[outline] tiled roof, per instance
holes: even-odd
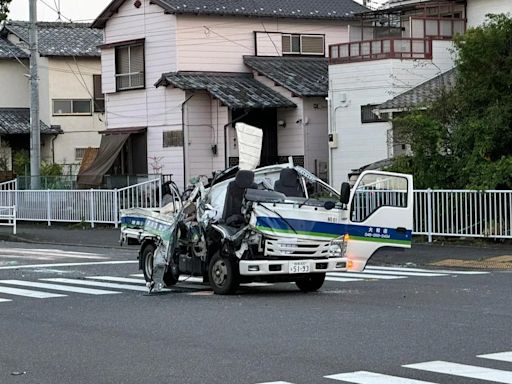
[[[286,18],[315,19],[350,19],[357,13],[366,11],[369,9],[351,0],[319,0],[315,1],[305,0],[218,0],[214,1],[208,0],[153,0],[153,3],[157,4],[170,13],[179,14],[195,14],[231,16],[275,17]],[[92,26],[102,28],[110,16],[115,13],[124,1],[120,0],[113,0],[94,22]]]
[[[245,56],[244,63],[252,69],[265,76],[287,89],[298,96],[327,96],[328,92],[328,61],[326,58],[304,57],[267,57]]]
[[[454,68],[415,87],[378,106],[376,109],[383,111],[384,110],[401,110],[426,106],[435,100],[440,96],[440,92],[444,90],[450,90],[454,87],[456,80],[456,69]]]
[[[29,56],[28,54],[7,40],[6,38],[0,37],[0,59],[28,58]]]
[[[0,135],[30,134],[30,108],[0,108]],[[62,133],[61,128],[53,128],[40,121],[41,134],[57,134]]]
[[[90,24],[86,23],[50,22],[38,22],[39,53],[43,56],[57,56],[100,57],[100,52],[97,46],[101,44],[103,40],[102,31],[97,29],[90,28]],[[24,21],[8,21],[5,27],[8,31],[16,35],[25,42],[29,43],[29,23]]]
[[[160,80],[155,84],[157,87],[162,85],[166,86],[168,85],[185,90],[204,90],[209,92],[213,96],[218,99],[225,105],[233,109],[244,108],[276,108],[297,107],[293,102],[254,79],[251,74],[241,73],[199,72],[176,72],[163,74]]]

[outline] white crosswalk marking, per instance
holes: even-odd
[[[352,383],[361,384],[429,384],[435,384],[435,383],[400,377],[376,373],[365,371],[357,371],[357,372],[337,374],[325,376],[325,378]]]
[[[479,355],[476,357],[482,358],[500,361],[511,362],[512,362],[512,352],[502,352],[498,353],[494,353],[490,354]]]
[[[35,282],[16,280],[0,280],[0,283],[10,285],[27,286],[25,287],[39,288],[51,290],[79,293],[95,295],[116,294],[121,293],[119,292],[79,287],[61,285]]]
[[[13,300],[0,298],[0,303],[3,302],[9,302]]]
[[[325,279],[326,281],[343,282],[364,281],[363,280],[365,279],[353,278],[335,277],[333,277],[328,273]]]
[[[87,276],[86,279],[99,280],[109,281],[113,282],[117,282],[135,284],[146,284],[146,282],[144,279],[126,278],[122,277],[106,276]]]
[[[48,281],[68,284],[72,284],[88,286],[103,287],[103,288],[120,289],[143,292],[148,292],[148,288],[144,286],[112,283],[95,281],[75,279],[61,278],[44,278],[46,279],[39,279],[43,281]],[[167,289],[162,289],[162,291],[170,291]]]
[[[421,272],[407,271],[405,268],[401,270],[392,271],[386,270],[372,269],[368,271],[363,271],[363,273],[370,273],[382,275],[387,275],[408,276],[412,276],[417,277],[415,276],[424,277],[431,277],[448,276],[448,274],[429,272]]]
[[[442,361],[433,361],[428,362],[406,365],[402,367],[437,373],[441,373],[475,379],[485,380],[499,383],[512,384],[512,371],[507,371],[462,364]]]
[[[0,293],[3,293],[12,295],[28,297],[35,298],[39,298],[43,299],[44,298],[65,297],[66,295],[50,293],[43,292],[23,289],[6,287],[0,286]]]
[[[431,273],[454,274],[478,275],[483,274],[488,274],[491,272],[485,271],[472,271],[464,270],[466,271],[454,270],[449,270],[427,269],[410,268],[404,267],[394,267],[372,266],[368,266],[364,269],[367,270],[374,271],[378,270],[399,271],[423,272]]]
[[[397,279],[402,279],[407,277],[401,276],[395,276],[383,275],[373,274],[362,272],[331,272],[333,273],[328,273],[328,276],[333,277],[341,277],[343,278],[347,277],[351,277],[367,279],[380,279],[384,280]]]
[[[140,263],[136,260],[128,260],[126,261],[110,261],[88,262],[66,263],[37,264],[21,265],[0,266],[0,270],[26,269],[44,268],[53,267],[51,268],[60,267],[68,267],[81,266],[104,265],[109,265],[132,264],[136,264]]]

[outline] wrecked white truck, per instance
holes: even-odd
[[[352,189],[344,182],[339,192],[303,168],[289,163],[269,166],[251,170],[259,160],[259,153],[254,138],[262,135],[256,128],[237,124],[241,161],[240,166],[231,168],[217,174],[210,183],[196,182],[194,189],[183,199],[174,185],[168,192],[172,197],[170,203],[159,211],[137,209],[122,211],[122,240],[135,239],[140,243],[139,263],[150,291],[160,291],[163,287],[177,284],[181,275],[202,276],[216,294],[230,294],[235,292],[241,283],[258,282],[295,282],[298,288],[305,292],[318,290],[323,284],[327,273],[334,273],[341,277],[344,271],[362,271],[370,257],[381,247],[410,247],[412,238],[413,210],[412,176],[392,173],[371,171],[362,173]],[[252,144],[248,151],[243,151],[244,139]],[[246,154],[249,161],[241,159]]]

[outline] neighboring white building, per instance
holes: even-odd
[[[508,0],[399,0],[394,0],[381,10],[365,13],[361,18],[360,28],[351,28],[350,43],[337,44],[330,47],[329,81],[331,156],[331,182],[335,185],[347,180],[348,175],[354,170],[406,152],[409,148],[395,140],[392,123],[387,119],[394,113],[406,110],[421,102],[430,100],[440,88],[452,87],[454,80],[454,60],[452,39],[454,35],[465,32],[468,27],[480,25],[485,19],[485,14],[512,12],[512,2]],[[379,115],[374,113],[378,105]]]
[[[86,147],[99,147],[101,136],[97,133],[104,129],[104,99],[101,89],[101,68],[100,53],[97,47],[102,41],[101,31],[89,28],[91,24],[54,22],[39,22],[38,27],[39,51],[38,61],[39,81],[40,115],[42,131],[42,160],[51,163],[57,163],[71,166],[66,171],[73,173],[77,171]],[[29,149],[29,123],[28,116],[30,103],[29,66],[29,52],[28,47],[29,23],[21,21],[8,21],[2,29],[0,43],[4,48],[0,54],[0,82],[10,92],[0,92],[0,117],[3,141],[9,143],[13,149]],[[13,115],[18,124],[14,125]]]
[[[174,180],[182,187],[191,176],[206,175],[237,163],[238,151],[234,123],[240,121],[262,127],[264,131],[262,163],[275,163],[293,156],[294,160],[321,175],[327,175],[327,73],[326,46],[341,41],[348,41],[349,25],[355,14],[367,9],[351,0],[330,0],[317,3],[306,1],[256,0],[238,1],[234,4],[220,6],[194,0],[154,0],[134,1],[113,0],[92,26],[104,29],[104,41],[101,47],[102,59],[103,90],[106,94],[106,114],[107,132],[103,145],[109,145],[108,136],[124,135],[126,141],[118,140],[121,156],[111,162],[121,172],[141,172],[173,174]]]

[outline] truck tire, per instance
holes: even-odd
[[[227,295],[235,293],[239,285],[238,271],[236,263],[227,257],[221,256],[220,252],[216,252],[213,256],[209,264],[208,272],[209,282],[215,294],[223,295]]]
[[[153,243],[147,243],[144,247],[141,253],[141,259],[142,257],[141,263],[144,276],[146,282],[152,282],[153,264],[153,260],[156,247]],[[171,270],[168,270],[164,275],[163,279],[166,286],[171,286],[175,285],[178,281],[172,274]]]
[[[300,279],[295,282],[297,286],[301,291],[306,292],[312,292],[316,291],[321,288],[324,282],[325,278],[325,273],[313,274]]]

